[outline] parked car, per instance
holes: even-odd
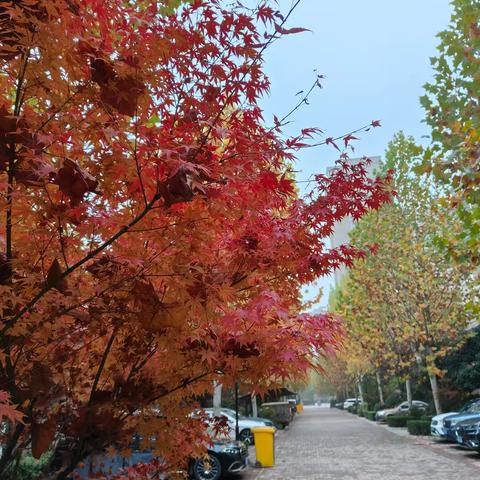
[[[212,438],[212,444],[207,447],[207,458],[191,459],[188,466],[188,476],[195,480],[219,480],[232,473],[237,473],[246,469],[248,462],[248,451],[246,446],[243,442],[226,439]],[[98,454],[89,456],[83,463],[82,467],[75,470],[76,477],[83,478],[89,478],[93,475],[97,475],[99,479],[101,474],[118,474],[125,468],[141,463],[149,463],[160,458],[155,456],[150,448],[142,448],[141,443],[142,438],[138,435],[134,435],[131,447],[131,455],[124,457],[120,452],[113,456],[109,454]],[[171,478],[168,474],[159,474],[158,479]]]
[[[348,409],[349,407],[357,405],[361,403],[360,399],[356,398],[348,398],[350,399],[346,399],[343,404],[343,409]]]
[[[269,419],[260,417],[249,417],[241,415],[239,415],[239,419],[256,421],[262,423],[267,426],[274,426],[274,422]],[[220,412],[224,412],[234,418],[236,413],[235,410],[229,408],[223,407],[222,407]]]
[[[452,441],[456,442],[456,433],[453,431],[457,424],[464,421],[473,421],[478,418],[480,422],[480,398],[478,400],[470,404],[466,410],[455,415],[451,415],[447,417],[443,420],[443,437]]]
[[[385,421],[387,417],[392,416],[400,416],[409,415],[410,411],[409,401],[405,401],[400,404],[394,408],[377,411],[375,418],[378,421]],[[425,412],[428,407],[428,404],[422,401],[414,400],[412,402],[412,407],[418,410]]]
[[[189,466],[189,475],[196,480],[219,480],[228,474],[241,472],[246,469],[248,460],[248,451],[246,445],[240,441],[214,441],[213,445],[208,448],[208,458],[192,459]]]
[[[453,419],[455,416],[465,414],[472,413],[476,413],[478,407],[480,403],[480,398],[475,398],[464,404],[462,408],[457,412],[449,412],[440,414],[433,417],[431,423],[431,435],[438,438],[448,438],[448,433],[446,429],[444,424],[445,420],[449,419]]]
[[[472,449],[479,449],[480,447],[479,437],[480,429],[480,413],[474,418],[473,418],[459,422],[452,428],[452,435],[455,439],[458,444]]]
[[[255,444],[254,443],[254,437],[251,429],[255,427],[270,426],[272,425],[272,421],[266,420],[269,424],[268,426],[264,421],[259,421],[251,419],[247,417],[239,416],[238,424],[239,428],[239,440],[251,445]],[[225,409],[220,409],[220,416],[226,417],[230,431],[234,435],[236,424],[235,412],[233,410],[233,415]],[[215,415],[215,411],[212,407],[204,410],[209,417],[213,418]]]

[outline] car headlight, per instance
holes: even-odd
[[[435,425],[439,424],[439,421],[435,420],[432,420],[431,425],[433,426],[437,426]]]
[[[230,445],[227,445],[222,448],[222,452],[225,453],[235,455],[240,454],[241,450],[239,447]]]

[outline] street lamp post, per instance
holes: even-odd
[[[239,438],[239,425],[238,421],[239,417],[238,413],[239,405],[239,386],[237,381],[235,384],[235,437],[238,442]]]

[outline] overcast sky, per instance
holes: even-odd
[[[303,127],[314,126],[321,128],[330,136],[337,136],[378,119],[382,121],[382,128],[363,134],[360,141],[355,143],[355,156],[383,155],[386,147],[395,132],[401,130],[419,139],[429,133],[426,125],[422,123],[423,113],[419,100],[424,83],[433,77],[429,58],[435,54],[438,41],[436,34],[447,27],[451,11],[449,0],[302,0],[285,27],[304,27],[313,31],[286,36],[275,43],[265,52],[266,70],[272,83],[270,95],[262,101],[266,120],[270,122],[273,114],[279,117],[288,112],[298,98],[295,93],[309,87],[314,79],[314,69],[326,76],[323,89],[315,91],[309,104],[295,114],[293,123],[286,128],[287,133],[293,133]],[[297,166],[299,179],[305,179],[315,172],[322,172],[335,161],[337,155],[331,147],[320,147],[300,152]],[[321,305],[326,305],[332,279],[326,279],[319,284],[325,290]],[[291,0],[279,0],[280,10],[287,13],[291,5]],[[310,299],[319,289],[315,285],[305,296]]]

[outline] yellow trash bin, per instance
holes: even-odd
[[[303,404],[300,403],[296,405],[297,414],[298,413],[304,412],[303,411]]]
[[[275,428],[266,426],[264,427],[255,427],[251,429],[254,436],[256,455],[256,461],[259,466],[264,467],[273,467],[275,462],[274,458]]]

